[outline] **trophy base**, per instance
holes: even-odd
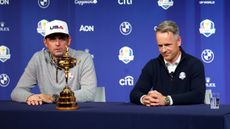
[[[56,104],[56,109],[59,110],[77,110],[79,107],[76,102],[76,97],[75,99],[74,92],[70,89],[71,88],[66,85],[63,90],[60,94],[60,98],[59,96],[57,103]]]
[[[69,107],[56,107],[57,110],[75,110],[79,109],[79,106],[75,105],[77,106]]]

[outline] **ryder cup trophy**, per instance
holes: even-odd
[[[75,66],[77,62],[77,59],[69,56],[69,52],[68,47],[67,47],[66,51],[63,56],[64,57],[59,58],[57,62],[58,67],[64,69],[66,84],[62,91],[61,90],[60,95],[58,99],[56,109],[59,110],[75,110],[79,108],[78,104],[77,106],[76,99],[74,93],[68,85],[68,79],[69,73],[69,69]]]

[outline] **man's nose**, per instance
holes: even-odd
[[[56,40],[55,38],[55,45],[58,45],[56,46],[60,45],[61,40],[57,38]]]
[[[167,46],[162,46],[162,52],[165,52],[167,50],[166,47]]]

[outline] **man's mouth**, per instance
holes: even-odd
[[[53,49],[57,52],[62,52],[62,49]]]

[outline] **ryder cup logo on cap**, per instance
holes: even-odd
[[[66,22],[59,20],[54,20],[52,21],[47,23],[45,29],[45,37],[48,35],[56,33],[61,33],[69,35],[68,27]]]

